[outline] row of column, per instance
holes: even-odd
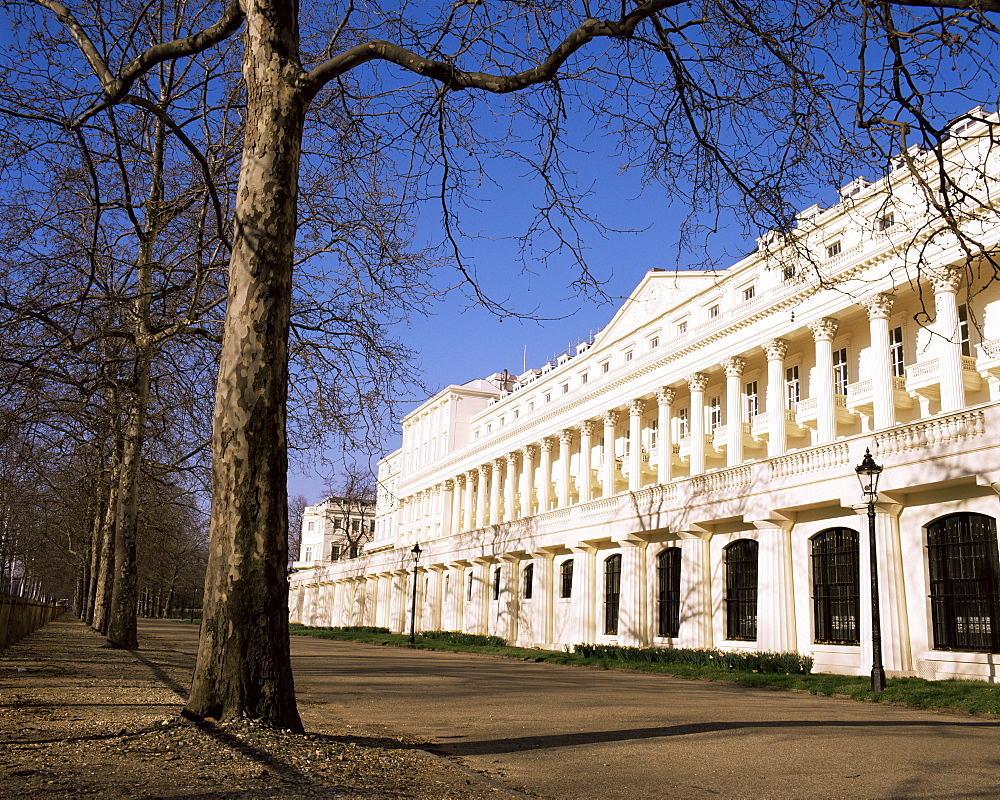
[[[416,538],[435,538],[463,530],[472,530],[615,494],[622,490],[636,491],[652,481],[653,472],[645,466],[651,454],[641,446],[647,400],[639,397],[627,403],[627,445],[623,464],[615,449],[622,414],[617,408],[603,413],[600,434],[604,456],[599,471],[593,461],[594,440],[599,426],[591,419],[495,459],[432,488],[403,499],[400,510],[400,528],[414,532]],[[939,364],[942,411],[953,411],[965,406],[956,293],[962,272],[951,270],[932,276],[936,303],[935,340]],[[879,429],[896,424],[894,390],[890,352],[889,321],[894,297],[881,292],[865,300],[870,326],[874,428]],[[808,325],[814,339],[816,367],[811,388],[817,411],[815,444],[822,444],[836,440],[836,398],[834,383],[833,342],[839,327],[839,320],[827,316]],[[766,421],[761,439],[766,437],[768,458],[785,453],[792,412],[788,405],[785,365],[789,342],[776,337],[762,344],[767,366],[765,407]],[[747,359],[735,355],[720,362],[726,379],[726,464],[733,467],[744,462],[746,403],[742,382]],[[705,472],[707,439],[704,395],[710,378],[698,371],[685,379],[690,394],[688,475]],[[674,477],[672,422],[676,390],[665,386],[655,392],[657,433],[655,482],[663,485]],[[578,467],[576,475],[571,474],[572,445],[578,436]]]

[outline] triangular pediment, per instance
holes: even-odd
[[[716,271],[675,271],[653,270],[646,275],[617,313],[595,338],[594,347],[621,339],[659,317],[682,305],[687,299],[712,286],[717,284],[719,277]]]

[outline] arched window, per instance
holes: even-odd
[[[934,649],[998,653],[1000,649],[998,578],[998,554],[996,524],[992,517],[974,513],[957,513],[942,518],[927,527],[927,542]]]
[[[621,555],[616,554],[606,558],[604,571],[605,577],[605,613],[604,634],[618,634],[618,626],[621,572]]]
[[[496,567],[493,574],[493,600],[499,600],[501,580],[501,567]]]
[[[660,552],[657,557],[658,603],[658,635],[664,637],[675,637],[679,635],[680,613],[680,589],[681,549],[677,547],[670,547]]]
[[[859,588],[859,532],[846,528],[833,528],[816,534],[811,540],[812,577],[814,621],[814,640],[819,643],[859,644],[860,593]]]
[[[560,572],[560,598],[570,598],[572,593],[573,577],[573,559],[569,559],[561,563]]]
[[[523,599],[531,599],[533,592],[533,563],[528,563],[525,567],[523,573]]]
[[[733,640],[757,640],[757,606],[758,544],[755,540],[740,539],[727,546],[724,551],[726,586],[726,638]]]
[[[466,599],[469,601],[472,601],[473,591],[474,576],[471,570],[468,574],[467,585],[467,594]]]

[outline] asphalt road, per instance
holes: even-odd
[[[576,668],[492,658],[292,637],[293,666],[299,701],[331,718],[365,730],[400,734],[429,743],[469,767],[500,778],[505,784],[559,800],[651,800],[662,798],[1000,798],[1000,721],[960,715],[924,712],[777,691],[755,690],[634,673]],[[194,654],[197,628],[177,623],[143,621],[140,630],[170,640],[176,649]]]

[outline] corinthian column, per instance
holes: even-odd
[[[604,456],[602,470],[603,496],[608,497],[615,494],[616,468],[615,455],[616,428],[618,420],[618,412],[613,409],[604,413],[604,434],[603,444]]]
[[[484,465],[478,466],[476,493],[476,521],[475,528],[480,528],[484,527],[488,524],[486,515],[487,501],[487,482],[488,468]]]
[[[665,484],[671,480],[672,472],[673,445],[671,428],[672,406],[675,396],[675,390],[668,387],[662,387],[657,393],[656,397],[658,406],[658,470],[657,479],[659,484]]]
[[[592,498],[592,466],[591,462],[592,452],[592,436],[594,429],[594,422],[586,421],[579,425],[580,435],[579,491],[579,503],[589,502]]]
[[[502,519],[502,511],[500,491],[501,487],[501,478],[503,463],[501,458],[495,458],[491,464],[490,494],[489,515],[489,524],[494,525],[499,524]]]
[[[537,448],[533,445],[526,445],[521,449],[522,457],[520,512],[522,517],[532,516],[533,510],[534,468],[534,460]]]
[[[705,470],[705,428],[704,393],[709,379],[702,373],[694,373],[687,378],[690,394],[690,418],[691,446],[689,455],[690,475],[702,474]]]
[[[872,364],[873,418],[875,430],[895,425],[895,415],[894,392],[890,357],[889,320],[894,298],[890,294],[879,293],[863,301],[869,316]]]
[[[961,341],[958,311],[957,293],[963,272],[954,268],[936,270],[930,277],[934,292],[936,316],[934,328],[940,384],[941,412],[957,411],[965,406]]]
[[[504,487],[504,517],[505,521],[512,521],[515,517],[516,475],[517,457],[515,453],[510,453],[505,456],[506,472]]]
[[[743,460],[743,407],[740,380],[744,372],[746,361],[739,357],[730,357],[723,361],[722,365],[726,376],[727,398],[727,466],[735,466],[741,464]]]
[[[559,437],[559,474],[558,497],[558,506],[563,508],[570,505],[570,484],[571,480],[570,467],[570,450],[573,436],[572,431],[567,429],[560,432]]]
[[[552,479],[552,462],[551,454],[553,443],[550,438],[543,438],[540,444],[541,458],[538,493],[538,507],[539,513],[544,513],[551,508],[552,493],[551,489]]]
[[[645,402],[641,399],[634,399],[628,403],[629,417],[629,468],[628,485],[629,491],[636,491],[641,488],[642,468],[642,457],[641,434],[642,415],[645,408]]]
[[[783,454],[786,449],[786,430],[785,423],[786,395],[784,383],[784,360],[787,350],[787,341],[777,338],[768,341],[762,346],[767,358],[768,379],[766,399],[768,418],[768,456],[772,457]]]
[[[817,399],[817,443],[827,443],[836,439],[835,406],[833,375],[832,341],[838,330],[837,319],[826,317],[809,324],[814,339],[816,360],[815,385],[812,395]]]

